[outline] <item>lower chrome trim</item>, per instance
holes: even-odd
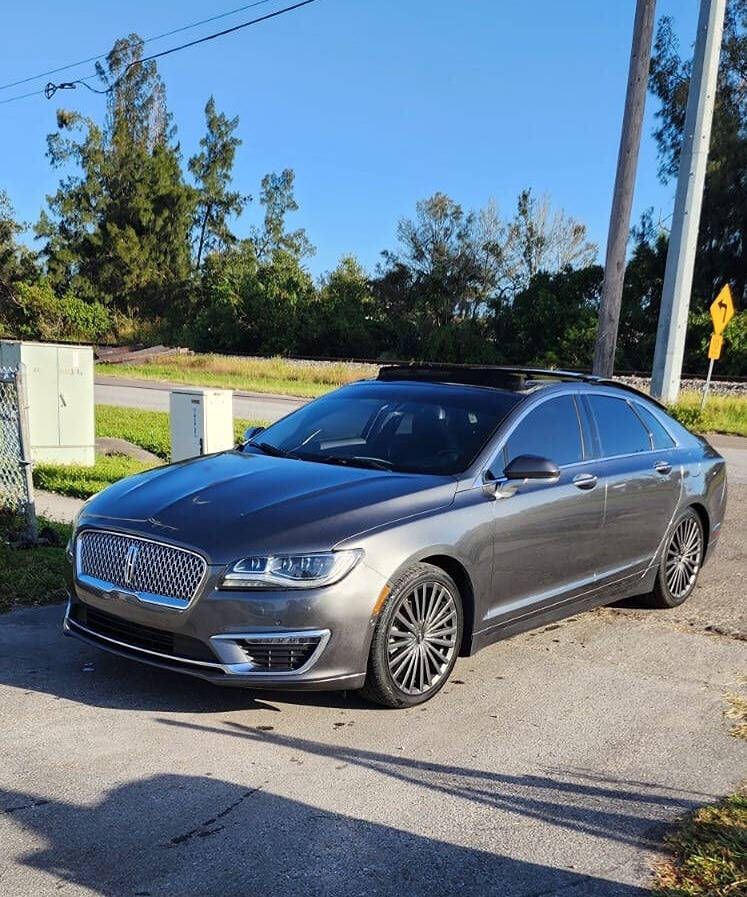
[[[68,601],[63,622],[63,631],[77,633],[94,641],[104,641],[129,652],[138,653],[177,665],[188,664],[218,671],[230,676],[250,677],[257,680],[268,679],[292,679],[308,672],[318,659],[329,641],[331,634],[330,630],[312,630],[286,631],[269,633],[259,632],[225,633],[210,637],[211,645],[218,655],[230,653],[230,648],[233,647],[236,661],[231,660],[221,663],[214,663],[161,653],[102,635],[70,618],[71,602]],[[290,637],[319,637],[319,644],[306,663],[295,671],[268,671],[255,669],[251,663],[245,660],[243,651],[235,642],[240,639],[280,639]],[[232,647],[223,643],[234,641]]]
[[[229,672],[224,666],[218,663],[214,663],[186,658],[180,656],[165,654],[147,649],[114,639],[91,630],[66,616],[65,624],[68,628],[79,632],[96,640],[102,640],[130,651],[142,653],[162,659],[178,663],[186,663],[209,668],[220,669]]]

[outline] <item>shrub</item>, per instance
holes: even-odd
[[[4,313],[3,327],[5,332],[23,339],[56,340],[84,342],[96,342],[107,337],[112,330],[112,322],[108,310],[99,302],[83,300],[69,292],[58,298],[48,281],[42,280],[35,284],[18,283],[14,287],[14,294]]]

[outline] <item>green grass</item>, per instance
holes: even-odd
[[[121,438],[133,443],[153,453],[164,460],[170,460],[170,433],[169,416],[167,412],[149,411],[133,408],[96,404],[95,409],[95,431],[97,437]]]
[[[90,467],[71,465],[60,465],[42,464],[34,466],[33,475],[34,484],[36,488],[68,496],[85,499],[111,484],[123,478],[150,468],[154,465],[122,456],[109,456],[97,455],[94,466]]]
[[[281,358],[256,359],[210,354],[166,356],[151,363],[136,365],[96,365],[96,374],[128,378],[171,381],[191,385],[211,386],[296,396],[308,398],[318,396],[346,383],[375,374],[377,367],[372,365],[370,371],[342,363],[331,365],[309,364],[292,364]]]
[[[20,520],[0,511],[0,613],[21,605],[30,606],[55,603],[64,599],[66,594],[63,577],[65,563],[64,550],[70,534],[70,526],[39,519],[39,529],[50,527],[57,535],[58,544],[53,546],[43,546],[13,550],[8,543],[18,537]]]
[[[154,411],[106,405],[96,405],[95,414],[96,437],[105,437],[122,438],[150,451],[166,461],[170,460],[170,429],[169,416],[167,412]],[[239,441],[249,426],[266,425],[267,421],[261,420],[236,418],[234,422],[234,438]]]
[[[701,395],[693,391],[686,391],[681,393],[678,403],[668,409],[673,416],[689,429],[703,433],[709,432],[747,436],[747,396],[732,396],[710,395],[702,412],[700,411]]]
[[[742,897],[747,894],[747,793],[743,790],[715,804],[701,808],[686,816],[677,829],[666,839],[674,858],[657,869],[654,893],[658,897]]]

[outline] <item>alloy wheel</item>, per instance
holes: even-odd
[[[423,695],[436,687],[450,668],[453,657],[457,649],[458,617],[455,598],[441,582],[428,581],[420,583],[404,596],[392,617],[387,639],[387,661],[389,673],[396,686],[404,693],[412,696]]]
[[[697,522],[693,516],[686,516],[677,526],[670,540],[666,556],[665,573],[667,586],[672,596],[677,599],[684,598],[693,588],[701,562],[702,552],[702,534]]]

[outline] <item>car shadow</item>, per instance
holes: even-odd
[[[496,810],[506,811],[571,830],[641,847],[656,849],[660,846],[665,824],[656,821],[687,812],[717,796],[690,793],[646,783],[630,784],[622,780],[592,779],[572,773],[515,776],[495,771],[473,769],[457,765],[401,756],[344,745],[326,743],[250,726],[228,719],[222,725],[209,725],[162,718],[157,721],[165,726],[205,734],[213,738],[220,735],[250,742],[267,744],[334,760],[337,768],[344,769],[346,765],[364,767],[400,785],[414,785],[437,793],[445,798],[456,798]]]
[[[209,713],[242,710],[279,710],[275,702],[282,701],[329,707],[366,707],[365,703],[352,692],[305,692],[255,691],[238,687],[221,687],[195,677],[150,666],[96,648],[62,633],[63,604],[48,607],[20,609],[4,615],[0,621],[0,683],[27,692],[43,692],[56,697],[103,708],[166,711],[178,713]]]
[[[0,822],[6,829],[6,884],[42,894],[74,886],[105,897],[220,894],[224,897],[271,894],[275,897],[376,895],[459,895],[463,897],[525,897],[572,892],[576,897],[643,897],[649,890],[615,881],[615,869],[586,876],[569,867],[575,858],[566,855],[559,866],[512,858],[510,836],[497,834],[500,852],[482,849],[483,835],[468,829],[460,832],[457,844],[411,832],[397,826],[325,809],[324,795],[317,805],[273,794],[262,786],[251,788],[205,776],[157,775],[125,783],[103,794],[96,802],[57,799],[19,791],[0,791]],[[612,815],[605,821],[609,832],[613,832],[618,820]],[[558,808],[567,801],[566,793],[556,794]]]

